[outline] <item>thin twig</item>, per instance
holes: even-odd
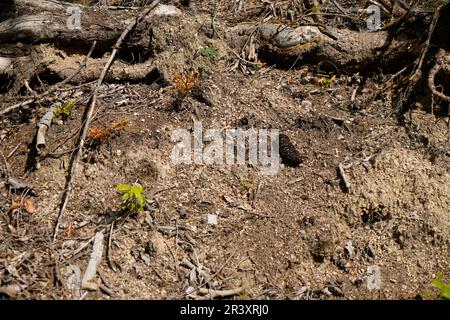
[[[340,5],[336,0],[330,0],[338,9],[339,11],[347,17],[350,18],[350,17],[347,13]]]
[[[111,247],[113,231],[115,221],[113,220],[111,224],[108,240],[107,255],[107,262],[111,269],[115,272],[117,272],[117,270],[111,258]]]
[[[12,157],[13,155],[18,149],[22,143],[20,143],[7,155],[6,159],[8,159]]]
[[[255,209],[257,197],[259,193],[261,186],[261,182],[258,182],[256,189],[255,189],[253,197],[251,206],[252,206],[253,209]]]
[[[87,247],[88,247],[89,244],[94,241],[95,237],[95,234],[93,237],[88,240],[77,249],[68,257],[65,258],[68,260],[69,260],[75,257],[83,250]],[[105,229],[102,229],[101,232],[105,231]]]

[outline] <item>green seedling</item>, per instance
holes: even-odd
[[[208,58],[212,60],[216,60],[218,52],[217,48],[213,47],[214,46],[209,46],[207,47],[201,48],[199,51],[201,55]]]
[[[146,203],[146,198],[144,194],[144,190],[142,186],[138,185],[132,185],[118,184],[116,187],[117,190],[121,192],[121,201],[120,208],[129,212],[130,213],[139,213],[144,211],[144,207]]]
[[[329,87],[333,85],[336,79],[336,77],[334,74],[331,78],[327,78],[325,77],[321,78],[318,82],[320,86],[325,87]]]
[[[436,288],[440,291],[438,295],[437,296],[438,299],[446,300],[450,300],[450,284],[445,283],[443,280],[443,275],[442,273],[438,273],[435,278],[431,283],[432,286]],[[434,294],[433,293],[433,292],[428,291],[420,294],[421,298],[432,298]]]
[[[442,273],[438,273],[436,277],[432,282],[432,286],[440,290],[440,292],[438,296],[441,299],[446,300],[450,300],[450,284],[445,283],[442,278],[444,278],[443,277]]]
[[[64,121],[65,121],[70,117],[72,110],[76,105],[76,100],[69,100],[67,101],[55,108],[54,115],[56,118],[60,118]]]

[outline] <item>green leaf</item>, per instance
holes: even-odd
[[[62,104],[56,107],[54,112],[54,116],[63,118],[63,120],[67,120],[67,119],[71,114],[72,110],[76,105],[77,101],[75,100],[69,100],[67,101],[66,101]]]
[[[144,206],[146,202],[146,198],[144,194],[143,195],[144,190],[142,186],[137,184],[135,185],[131,185],[117,184],[116,189],[122,192],[121,197],[121,202],[120,207],[125,210],[129,211],[130,213],[141,212],[144,210]]]
[[[210,58],[208,59],[215,60],[217,57],[218,52],[217,48],[216,48],[212,46],[208,46],[200,49],[200,54],[205,57]]]
[[[442,279],[443,277],[442,273],[438,273],[435,279],[433,279],[431,285],[440,290],[439,298],[446,300],[450,300],[450,284],[446,284]]]
[[[135,195],[137,195],[141,194],[143,190],[142,186],[138,185],[134,185],[134,187],[133,185],[130,192]]]
[[[118,184],[116,187],[117,190],[125,192],[129,191],[131,188],[131,186],[130,185]]]
[[[446,300],[450,300],[450,286],[448,286],[447,289],[442,292],[441,291],[440,297],[441,299]]]

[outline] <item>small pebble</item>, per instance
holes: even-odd
[[[208,214],[207,219],[207,223],[211,225],[217,225],[217,215],[212,214]]]

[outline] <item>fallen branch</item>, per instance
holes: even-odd
[[[93,249],[89,262],[82,280],[82,284],[81,288],[85,290],[96,290],[100,287],[98,283],[92,282],[97,272],[97,267],[100,262],[102,258],[103,252],[103,242],[104,238],[103,231],[97,232],[94,240]]]
[[[99,89],[110,67],[111,66],[120,47],[125,38],[132,29],[154,8],[158,5],[159,1],[155,0],[143,13],[131,22],[121,35],[114,46],[110,57],[107,63],[103,69],[99,79],[98,80],[96,86],[88,103],[85,120],[82,131],[79,138],[78,148],[72,159],[70,167],[70,172],[67,181],[66,187],[54,233],[53,240],[54,242],[56,239],[61,220],[69,200],[72,189],[73,179],[79,160],[82,155],[86,137],[95,107],[96,102]]]
[[[7,180],[6,183],[8,185],[9,189],[11,192],[22,193],[26,193],[32,196],[37,196],[37,193],[32,187],[25,183],[21,181],[10,176]]]
[[[111,289],[105,285],[104,284],[100,284],[99,287],[102,292],[103,290],[103,292],[111,297],[115,297],[116,295],[116,293]]]
[[[46,134],[51,125],[54,114],[56,108],[61,105],[61,101],[56,103],[52,104],[43,117],[42,117],[37,126],[36,141],[36,150],[39,154],[41,148],[45,148],[46,146]]]

